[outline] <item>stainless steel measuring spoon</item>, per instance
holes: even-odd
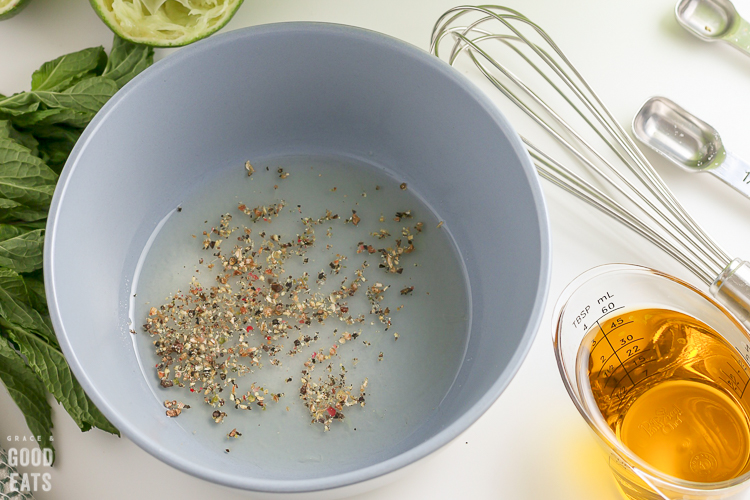
[[[685,170],[691,172],[709,172],[750,198],[750,164],[727,152],[717,131],[707,123],[694,116],[669,99],[662,97],[652,97],[644,103],[633,120],[632,127],[634,134],[638,139]]]
[[[750,23],[743,19],[729,0],[680,0],[676,7],[675,12],[678,23],[694,35],[705,41],[721,41],[731,44],[750,56]]]

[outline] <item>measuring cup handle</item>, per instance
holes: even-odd
[[[707,171],[711,173],[741,193],[750,198],[750,164],[728,152],[727,151],[725,158],[718,166],[714,167]]]
[[[746,327],[750,328],[750,263],[739,259],[734,259],[720,274],[710,287],[710,292],[713,296],[736,316]]]

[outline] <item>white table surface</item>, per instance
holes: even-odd
[[[700,285],[697,280],[663,254],[548,184],[543,185],[550,217],[553,249],[551,286],[546,310],[535,342],[523,366],[502,396],[476,424],[438,453],[408,469],[398,480],[380,489],[358,496],[357,500],[441,499],[581,499],[614,500],[620,498],[606,463],[591,434],[566,394],[555,363],[551,340],[552,308],[563,287],[585,269],[608,262],[627,262],[651,266]],[[750,161],[747,120],[750,115],[750,59],[731,47],[699,41],[680,28],[674,18],[674,0],[633,0],[626,2],[591,0],[508,0],[506,4],[526,14],[549,32],[625,127],[647,97],[660,94],[671,98],[717,128],[729,150]],[[204,498],[247,498],[246,494],[193,478],[158,461],[127,439],[114,437],[97,430],[81,433],[62,408],[53,402],[55,443],[59,457],[51,473],[51,492],[36,492],[37,499]],[[7,94],[28,89],[31,73],[44,62],[66,53],[97,45],[111,46],[112,35],[85,0],[33,0],[26,10],[11,20],[0,22],[0,93]],[[426,49],[434,21],[458,0],[247,0],[225,30],[280,21],[312,20],[350,24],[389,34]],[[690,212],[731,255],[750,259],[750,201],[708,175],[685,174],[654,154],[646,154]],[[3,387],[0,391],[0,444],[6,448],[36,445],[7,442],[8,437],[30,435],[22,417]],[[737,9],[750,19],[750,0],[736,0]],[[168,56],[169,50],[157,50],[157,58]],[[509,104],[496,97],[501,109]]]

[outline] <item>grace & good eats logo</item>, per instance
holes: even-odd
[[[19,467],[51,468],[54,456],[51,448],[41,448],[35,444],[41,439],[33,436],[7,436],[5,455],[0,461],[0,498],[3,498],[3,493],[9,494],[14,493],[32,493],[38,491],[51,491],[51,472],[18,472]]]

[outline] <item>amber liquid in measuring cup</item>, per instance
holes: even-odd
[[[695,318],[668,309],[639,309],[620,313],[600,320],[588,331],[578,356],[578,363],[588,363],[587,374],[593,396],[607,424],[614,432],[618,439],[643,460],[662,472],[684,480],[708,483],[732,479],[750,470],[750,367],[737,350],[715,331]]]

